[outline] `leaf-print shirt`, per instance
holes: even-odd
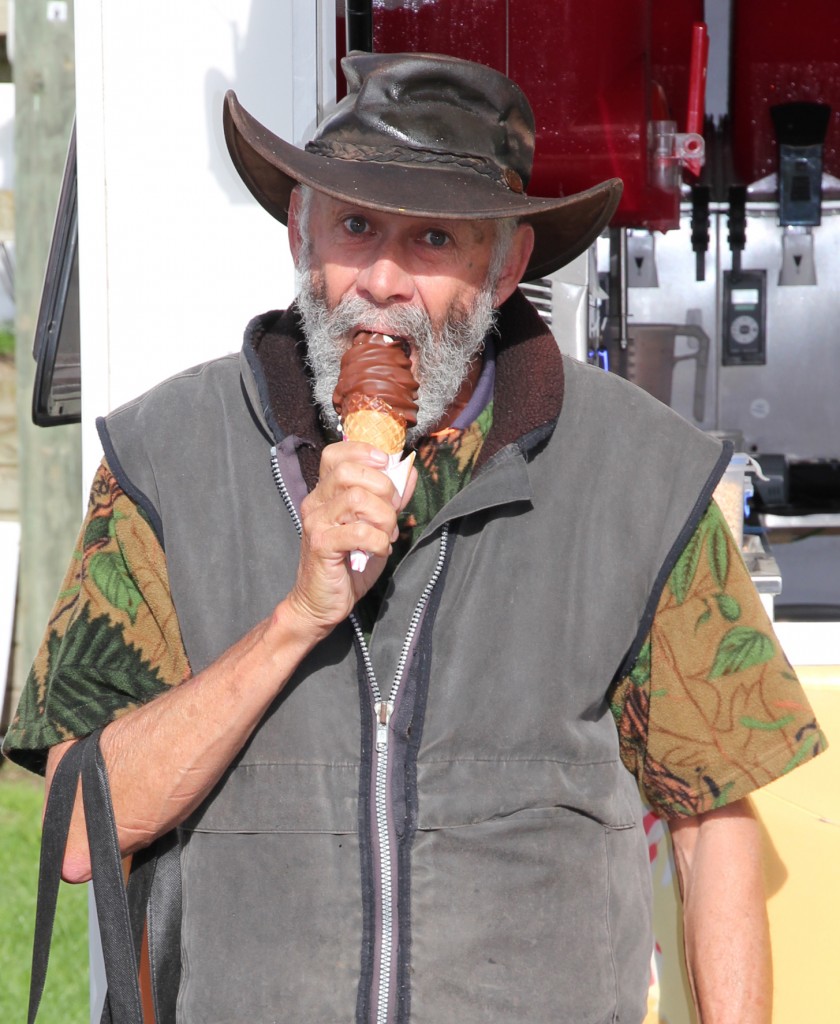
[[[826,745],[808,702],[775,637],[773,629],[720,511],[712,502],[677,563],[662,594],[649,635],[632,671],[608,695],[618,729],[622,761],[636,776],[650,805],[665,818],[692,815],[735,801],[818,753]],[[9,756],[36,771],[43,771],[47,748],[63,740],[81,736],[186,679],[190,673],[169,591],[165,555],[143,511],[123,492],[104,460],[96,475],[78,545],[3,749]],[[469,428],[444,430],[418,448],[419,481],[412,501],[404,512],[392,562],[398,561],[434,515],[468,480],[492,418],[492,402]],[[357,610],[364,627],[374,620],[382,587],[373,589]]]

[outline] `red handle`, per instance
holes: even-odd
[[[708,62],[709,39],[706,24],[697,22],[693,24],[689,74],[689,82],[686,127],[686,133],[703,134],[705,107],[705,91]],[[685,165],[696,176],[700,174],[702,163],[698,160],[688,160]]]

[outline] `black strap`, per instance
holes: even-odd
[[[44,987],[47,969],[62,866],[75,799],[83,751],[78,743],[70,748],[59,764],[52,781],[43,823],[35,928],[34,933],[28,1024],[34,1024]]]
[[[108,989],[103,1017],[114,1024],[144,1024],[138,979],[139,943],[134,939],[106,770],[99,746],[100,729],[71,747],[60,763],[53,778],[44,819],[28,1020],[28,1024],[34,1024],[44,986],[61,872],[78,781],[81,776],[94,889]]]
[[[133,938],[115,821],[106,770],[98,742],[99,737],[96,733],[86,740],[82,763],[82,786],[94,892],[107,984],[106,1002],[109,1018],[115,1024],[144,1024],[138,979],[139,949]]]
[[[151,982],[156,1024],[174,1024],[176,1017],[176,1005],[181,973],[181,883],[180,840],[176,829],[158,839],[154,845],[154,866],[149,893],[144,901],[147,911],[148,940]]]
[[[156,1024],[174,1024],[180,976],[181,894],[180,845],[177,830],[173,830],[159,838],[152,844],[134,854],[127,890],[128,906],[135,949],[139,949],[142,943],[143,927],[147,925],[147,933],[151,990]],[[103,1024],[109,1024],[109,1018],[103,1017]]]

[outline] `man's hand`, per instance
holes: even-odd
[[[350,613],[356,603],[370,588],[381,573],[398,533],[397,514],[409,501],[416,482],[416,470],[412,470],[402,498],[384,471],[388,461],[386,455],[364,443],[344,441],[326,447],[322,457],[319,483],[303,501],[301,512],[303,532],[297,580],[287,600],[288,608],[297,617],[301,629],[316,640],[323,638]],[[348,557],[352,550],[363,550],[372,556],[362,573],[351,570]]]
[[[747,800],[714,811],[669,823],[683,902],[686,961],[698,1015],[702,1024],[769,1024],[772,1016],[772,972],[768,926],[762,871],[760,830]]]

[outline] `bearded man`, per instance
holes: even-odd
[[[299,297],[292,309],[260,315],[248,327],[243,352],[182,373],[100,422],[104,456],[72,570],[5,749],[48,778],[78,739],[101,726],[121,850],[129,854],[178,828],[181,872],[179,1022],[229,1022],[639,1022],[644,1018],[651,951],[650,880],[636,782],[671,826],[684,897],[688,963],[703,1022],[769,1022],[769,958],[757,828],[744,798],[790,766],[797,744],[817,727],[711,496],[730,453],[642,392],[614,376],[566,358],[517,284],[549,273],[589,248],[616,209],[620,182],[561,199],[528,197],[534,117],[516,84],[489,68],[445,56],[367,54],[345,60],[349,92],[303,152],[276,138],[227,96],[224,127],[234,164],[258,201],[287,226],[299,276]],[[389,334],[407,349],[418,388],[415,467],[401,496],[386,474],[387,455],[364,443],[339,440],[333,398],[343,355],[360,332]],[[77,805],[64,863],[65,878],[78,882],[91,876],[82,807]],[[735,620],[761,642],[724,672],[715,658]],[[745,738],[746,724],[776,699],[792,710],[784,727]],[[357,549],[371,556],[360,572],[347,559]]]

